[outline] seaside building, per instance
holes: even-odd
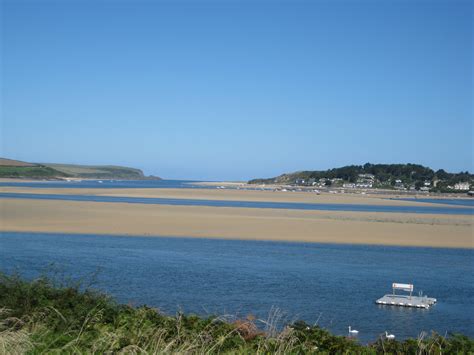
[[[469,182],[459,182],[454,185],[454,190],[467,191],[469,190],[470,186]]]
[[[394,184],[395,189],[400,189],[400,190],[405,188],[404,184],[403,184],[402,180],[398,179],[396,180],[395,181],[395,186]]]

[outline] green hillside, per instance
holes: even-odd
[[[101,166],[76,165],[70,164],[38,163],[30,163],[14,160],[4,158],[0,158],[0,178],[46,179],[58,179],[71,178],[94,179],[111,179],[132,180],[161,179],[153,176],[145,176],[141,170],[128,167],[107,165]]]
[[[68,175],[45,166],[38,165],[36,166],[27,167],[13,166],[0,166],[0,178],[18,178],[41,179],[46,179],[64,177],[68,177]]]
[[[459,183],[474,184],[474,175],[467,172],[449,173],[442,169],[435,171],[430,168],[417,164],[373,164],[367,163],[363,165],[353,165],[319,171],[302,171],[284,174],[272,178],[256,179],[250,180],[248,184],[283,184],[306,185],[315,185],[322,184],[328,186],[341,186],[347,183],[366,185],[377,188],[422,189],[429,189],[432,191],[448,191],[455,190],[455,185]]]
[[[67,177],[67,174],[41,164],[29,163],[10,159],[0,158],[0,178],[16,178],[39,179],[50,179]]]
[[[147,179],[141,170],[138,169],[120,166],[93,166],[83,165],[61,164],[44,163],[44,165],[68,175],[69,176],[77,178],[102,179],[121,179],[140,180]]]
[[[37,166],[37,164],[25,162],[17,160],[8,159],[4,158],[0,158],[0,166],[21,166],[26,167]]]

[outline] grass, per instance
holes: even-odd
[[[56,170],[49,167],[39,165],[37,166],[0,166],[0,178],[33,178],[31,179],[48,178],[64,177],[69,176],[62,172]]]
[[[251,316],[244,319],[236,319],[225,317],[202,317],[179,313],[174,316],[166,315],[148,306],[136,307],[119,304],[107,296],[76,284],[60,284],[44,276],[30,282],[16,275],[0,274],[0,354],[32,354],[55,353],[82,354],[122,353],[143,354],[168,353],[202,354],[206,353],[243,354],[287,354],[320,353],[357,354],[415,354],[474,353],[474,340],[462,335],[441,336],[437,334],[403,341],[380,339],[366,346],[347,338],[333,335],[324,329],[301,322],[281,327],[277,324],[279,317],[277,309],[264,321]]]
[[[30,163],[21,161],[3,158],[0,157],[0,166],[36,166],[37,164]]]
[[[82,165],[60,164],[53,164],[45,163],[44,165],[68,175],[79,178],[115,179],[143,179],[144,177],[143,172],[139,169],[117,166],[92,166]]]
[[[71,177],[97,179],[126,179],[139,180],[147,178],[143,174],[141,170],[132,168],[113,166],[88,166],[74,165],[54,164],[30,165],[32,166],[22,165],[0,165],[0,178],[27,178],[36,179],[59,178]]]

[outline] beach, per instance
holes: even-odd
[[[295,242],[339,243],[460,248],[473,248],[473,217],[468,215],[445,215],[369,212],[306,211],[298,210],[245,208],[189,206],[152,205],[118,203],[65,201],[1,198],[0,203],[1,231],[129,235],[134,236],[157,236],[267,240]],[[163,189],[156,189],[149,192],[155,194],[177,193]],[[67,193],[62,189],[57,189],[58,193]]]
[[[91,188],[48,188],[16,187],[9,186],[5,187],[0,187],[0,192],[17,193],[52,194],[86,195],[128,197],[163,198],[214,200],[274,202],[303,203],[346,204],[359,204],[377,206],[377,205],[392,206],[438,206],[433,203],[418,202],[414,197],[410,201],[402,200],[394,200],[398,195],[347,193],[341,194],[323,193],[319,194],[307,191],[284,191],[262,190],[187,188]],[[443,206],[450,207],[448,204]]]

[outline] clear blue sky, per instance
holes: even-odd
[[[318,170],[350,164],[412,162],[452,171],[473,170],[473,2],[453,0],[293,1],[198,1],[81,1],[2,0],[2,79],[1,156],[28,161],[91,164],[121,164],[142,168],[146,173],[171,178],[206,179],[243,179],[272,176],[285,172],[307,169]]]

